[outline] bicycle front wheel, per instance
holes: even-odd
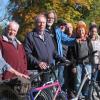
[[[50,89],[46,89],[42,90],[40,94],[39,94],[35,100],[52,100],[53,95]]]
[[[89,100],[100,100],[100,88],[98,84],[98,83],[95,82],[93,87],[90,88],[92,88],[91,91],[91,95]]]
[[[92,93],[92,100],[100,100],[100,88],[98,84],[99,83],[95,83]]]

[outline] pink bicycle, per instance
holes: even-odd
[[[65,92],[61,90],[61,86],[58,80],[57,81],[57,77],[54,70],[55,68],[54,67],[56,66],[51,66],[48,68],[48,72],[47,70],[38,74],[37,76],[36,74],[36,77],[44,73],[48,73],[49,75],[50,72],[53,73],[54,77],[55,75],[55,80],[52,80],[52,79],[48,82],[47,82],[41,86],[36,88],[32,87],[29,92],[29,100],[68,100],[67,96]],[[66,60],[67,64],[71,61]],[[60,62],[58,65],[61,64]]]

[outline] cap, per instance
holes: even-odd
[[[64,19],[58,19],[57,24],[57,25],[61,26],[59,25],[66,25],[66,23]]]

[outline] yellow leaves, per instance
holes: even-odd
[[[86,6],[89,11],[91,4],[93,0],[69,0],[71,4],[76,4],[77,3],[81,5]]]
[[[80,20],[83,14],[86,18],[88,15],[86,16],[85,16],[87,12],[89,12],[90,8],[91,5],[94,0],[37,0],[38,1],[40,2],[36,3],[33,4],[31,3],[32,1],[35,2],[36,0],[21,0],[23,5],[25,3],[26,5],[26,1],[28,1],[30,4],[31,5],[24,9],[19,9],[19,11],[17,11],[14,15],[14,16],[19,18],[21,26],[20,31],[21,34],[25,34],[30,31],[34,28],[34,17],[39,13],[47,10],[51,10],[51,9],[56,11],[58,18],[62,18],[68,22],[74,23],[79,20]],[[78,3],[81,7],[81,11],[79,11],[80,9],[78,11],[75,7],[75,4]],[[99,20],[100,18],[97,18],[98,22],[100,22]],[[90,13],[89,14],[90,16]]]
[[[36,16],[36,14],[32,12],[30,14],[29,12],[26,16],[25,14],[25,22],[27,23],[31,21],[33,21],[34,16]]]

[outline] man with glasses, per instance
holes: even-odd
[[[71,38],[69,37],[65,34],[64,33],[59,26],[60,25],[55,25],[57,18],[55,11],[51,11],[53,10],[49,11],[46,13],[47,20],[47,24],[46,29],[47,29],[49,33],[52,38],[54,45],[57,51],[59,56],[63,57],[63,52],[62,43],[66,44],[67,45],[72,45],[74,43],[76,39],[75,38]],[[63,74],[64,66],[60,66],[58,69],[58,79],[62,86],[64,83],[64,79]]]

